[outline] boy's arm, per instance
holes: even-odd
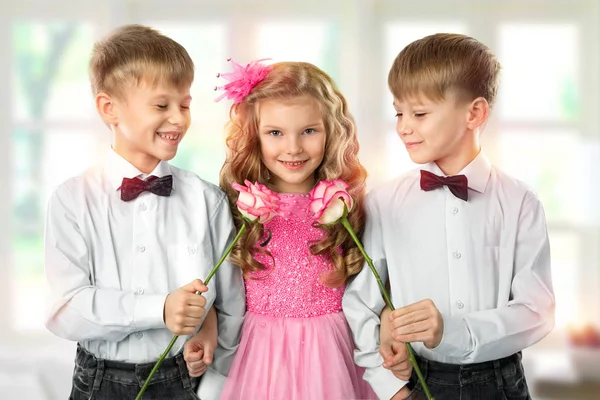
[[[208,400],[219,398],[240,340],[240,335],[246,309],[244,284],[241,269],[225,260],[214,277],[215,283],[216,297],[214,303],[218,318],[218,343],[212,364],[203,376],[198,389],[198,394],[200,398]],[[213,247],[214,260],[220,259],[233,239],[236,233],[226,197],[223,194],[216,208],[216,212],[210,223]]]
[[[342,303],[344,313],[351,329],[356,347],[354,359],[357,365],[367,368],[363,378],[369,383],[380,399],[391,399],[407,382],[396,378],[392,372],[382,366],[383,360],[379,352],[380,317],[385,304],[377,283],[377,282],[366,262],[361,272],[352,279],[347,286]],[[387,281],[387,268],[382,244],[381,229],[379,225],[379,217],[374,211],[374,207],[369,205],[373,199],[370,194],[367,198],[367,214],[365,230],[363,237],[363,245],[368,255],[372,258],[379,275],[383,281]]]
[[[461,316],[443,316],[443,331],[441,341],[433,351],[455,359],[457,363],[470,363],[487,361],[508,356],[524,349],[539,341],[551,331],[554,325],[554,309],[555,303],[551,279],[549,242],[544,214],[541,203],[533,193],[527,192],[521,208],[515,246],[513,279],[511,286],[511,298],[507,305],[500,308],[476,312]],[[397,340],[411,340],[410,334],[399,338],[394,334]]]
[[[163,311],[166,295],[135,295],[133,291],[125,291],[107,288],[98,288],[93,285],[93,272],[90,267],[90,251],[80,230],[76,215],[77,205],[66,185],[62,185],[51,196],[47,213],[45,232],[45,245],[44,264],[48,306],[45,324],[48,329],[59,337],[75,341],[101,339],[115,342],[120,341],[133,332],[156,328],[164,328]]]

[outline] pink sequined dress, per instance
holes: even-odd
[[[258,255],[257,259],[271,268],[253,275],[254,279],[245,279],[247,310],[240,343],[222,394],[221,399],[298,400],[378,399],[370,387],[362,378],[364,370],[353,363],[354,345],[349,328],[342,312],[341,302],[345,287],[331,289],[323,285],[318,278],[332,267],[326,257],[310,255],[308,242],[322,238],[322,231],[312,227],[308,214],[309,195],[299,194],[281,194],[281,204],[284,214],[271,220],[264,227],[272,231],[272,237],[266,247],[273,256],[274,261],[268,256]]]

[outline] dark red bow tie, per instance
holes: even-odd
[[[425,170],[421,170],[420,185],[422,190],[429,191],[439,188],[446,185],[453,195],[462,200],[467,201],[468,197],[468,178],[464,175],[457,175],[445,177],[442,177]]]
[[[171,174],[160,178],[153,176],[148,177],[146,180],[142,180],[136,177],[132,179],[128,178],[123,178],[121,189],[121,200],[128,201],[135,199],[145,190],[160,196],[170,196],[172,189],[172,183],[173,179]]]

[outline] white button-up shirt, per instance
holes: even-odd
[[[412,170],[388,184],[374,190],[367,197],[367,222],[364,235],[364,245],[384,282],[389,279],[392,303],[397,308],[428,298],[433,301],[443,317],[444,325],[442,342],[434,349],[426,349],[422,343],[413,343],[415,351],[425,359],[454,364],[475,363],[506,357],[535,343],[549,333],[554,324],[554,297],[551,279],[549,242],[543,208],[537,197],[526,185],[491,166],[484,154],[480,153],[460,174],[468,176],[469,202],[458,199],[445,186],[428,192],[421,190],[419,169]],[[379,316],[385,304],[370,268],[366,265],[348,286],[343,301],[343,308],[352,329],[357,348],[355,359],[358,364],[367,368],[364,377],[382,399],[389,399],[406,383],[395,378],[390,371],[383,368],[379,348]],[[421,168],[441,176],[445,175],[434,162]]]
[[[235,233],[227,199],[221,190],[190,172],[179,169],[161,161],[150,175],[160,176],[173,175],[173,192],[166,198],[145,192],[132,201],[124,202],[119,198],[122,178],[147,177],[111,149],[104,163],[68,180],[58,187],[51,197],[47,215],[45,242],[45,276],[47,284],[47,328],[55,334],[66,339],[80,342],[83,347],[99,358],[135,363],[156,361],[173,337],[163,321],[163,311],[166,295],[197,278],[204,279],[222,255]],[[225,261],[209,284],[209,291],[204,294],[207,300],[206,311],[214,304],[219,318],[219,344],[210,374],[226,375],[238,343],[245,310],[245,296],[241,270]],[[182,336],[172,348],[171,357],[181,351],[187,336]]]

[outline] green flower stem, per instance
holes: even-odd
[[[383,297],[387,306],[393,311],[395,310],[385,286],[373,264],[372,259],[367,254],[349,222],[346,216],[344,216],[340,219],[343,225],[349,233],[361,252],[376,279]],[[419,367],[415,357],[414,352],[410,343],[405,343],[408,351],[410,361],[417,375],[423,389],[428,400],[434,400],[429,391],[429,389],[425,382],[425,380]]]
[[[175,335],[165,350],[161,355],[154,366],[144,384],[138,394],[135,400],[141,400],[143,394],[147,388],[151,380],[151,379],[173,347],[179,336]],[[218,262],[213,268],[205,279],[204,284],[207,285],[222,264],[231,252],[233,248],[242,235],[246,229],[246,222],[241,227],[237,234],[222,256]],[[201,295],[203,294],[197,290],[196,295]]]

